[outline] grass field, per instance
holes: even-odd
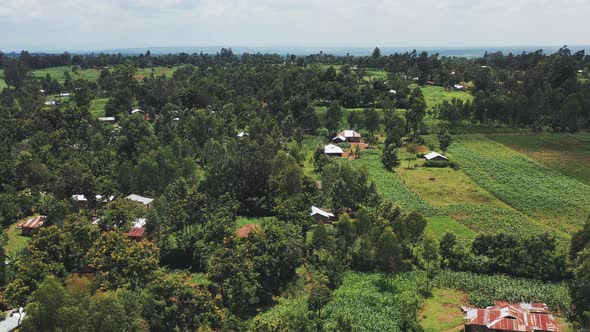
[[[359,159],[353,162],[366,168],[369,176],[369,180],[375,183],[378,193],[387,199],[389,199],[403,208],[409,210],[418,210],[425,214],[429,214],[433,209],[429,203],[417,194],[404,185],[400,178],[397,174],[385,170],[381,162],[380,150],[365,150]]]
[[[434,217],[426,217],[427,222],[426,231],[427,233],[431,233],[440,239],[444,234],[448,232],[454,232],[458,239],[465,242],[474,239],[477,233],[474,231],[452,218],[444,216],[436,216]]]
[[[487,139],[481,135],[467,135],[457,138],[451,149],[456,160],[464,172],[468,175],[479,185],[509,205],[538,221],[559,230],[571,233],[579,228],[590,213],[590,187],[580,182],[544,166],[524,156],[505,146]]]
[[[271,220],[275,218],[273,217],[268,217],[252,218],[241,216],[239,216],[236,221],[236,229],[240,228],[248,224],[261,224],[266,220]]]
[[[561,134],[539,133],[541,134],[516,135],[498,134],[486,136],[490,139],[511,148],[516,151],[523,154],[536,161],[565,175],[572,177],[590,186],[590,143],[590,133],[565,134]]]
[[[421,167],[413,169],[406,169],[404,166],[396,168],[396,172],[402,180],[405,185],[424,199],[433,205],[437,206],[462,203],[492,204],[497,205],[502,205],[502,202],[480,187],[466,175],[462,172],[449,168],[443,168]],[[408,164],[403,162],[401,164]]]
[[[0,69],[0,92],[6,87],[7,87],[6,83],[4,79],[4,70],[2,69]]]
[[[105,115],[105,106],[110,98],[98,98],[92,100],[89,109],[90,114],[91,113],[92,117],[96,119],[97,118],[106,116]]]
[[[454,98],[459,99],[465,101],[470,100],[472,101],[474,97],[470,93],[463,91],[447,90],[443,87],[437,86],[426,86],[421,88],[427,105],[428,109],[431,109],[442,103],[445,100],[450,101]]]
[[[10,256],[14,256],[18,254],[22,249],[26,248],[29,241],[30,241],[30,237],[20,235],[22,231],[17,227],[20,223],[26,221],[34,216],[30,216],[20,220],[13,224],[6,230],[8,238],[5,248],[5,252]]]
[[[467,294],[458,290],[448,289],[434,289],[432,297],[428,298],[425,302],[418,316],[421,325],[425,332],[439,332],[443,331],[454,332],[461,330],[465,321],[464,314],[461,309],[462,306],[467,304]]]

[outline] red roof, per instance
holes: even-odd
[[[24,228],[35,229],[43,225],[45,218],[45,216],[39,216],[32,218],[25,222],[19,224],[18,227]]]
[[[557,327],[553,316],[549,314],[547,306],[542,303],[533,303],[511,304],[503,302],[496,302],[496,305],[485,309],[467,309],[467,325],[474,325],[485,326],[491,330],[496,330],[526,332],[543,331],[559,332],[559,328]]]
[[[138,238],[142,237],[145,232],[145,228],[143,227],[133,227],[127,234],[128,237],[134,237]]]
[[[257,228],[260,226],[256,224],[247,224],[240,228],[236,231],[236,235],[241,238],[246,238],[252,230]]]

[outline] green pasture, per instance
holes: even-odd
[[[494,141],[502,144],[542,164],[563,174],[576,179],[590,186],[590,132],[583,132],[574,134],[566,133],[561,133],[553,134],[549,133],[527,134],[504,134],[488,135],[487,138]]]

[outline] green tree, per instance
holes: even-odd
[[[381,271],[389,273],[400,270],[402,265],[402,248],[399,239],[393,231],[391,227],[386,227],[383,231],[377,243],[376,256],[379,261],[379,267]]]
[[[426,294],[430,294],[430,284],[432,280],[435,276],[436,271],[438,270],[440,258],[439,249],[439,244],[436,238],[430,234],[426,234],[424,237],[422,242],[421,255],[426,264],[426,275],[427,279],[426,286]]]
[[[452,137],[447,128],[442,128],[438,135],[439,144],[440,148],[444,153],[452,143]]]
[[[386,169],[390,171],[399,164],[398,153],[398,149],[394,144],[390,144],[386,146],[385,147],[382,154],[382,161],[383,165]]]
[[[12,86],[18,89],[22,86],[26,78],[27,74],[29,70],[24,62],[20,59],[12,59],[6,58],[3,62],[4,73],[4,77],[5,81],[8,86]]]
[[[368,130],[371,135],[373,135],[375,131],[379,128],[379,119],[377,111],[373,108],[366,108],[364,111],[365,124],[365,128]]]
[[[334,135],[340,127],[341,120],[343,114],[342,109],[337,102],[332,102],[328,108],[326,114],[326,127],[328,130],[330,135]]]
[[[67,295],[66,291],[59,281],[54,276],[47,276],[37,290],[32,293],[31,298],[31,302],[27,305],[26,310],[27,316],[23,322],[22,331],[55,331],[59,321],[58,313],[60,308],[66,304],[67,299]]]
[[[318,311],[318,317],[321,318],[321,309],[329,302],[331,298],[332,292],[326,285],[320,284],[315,284],[311,286],[310,293],[308,299],[308,309],[312,311]]]

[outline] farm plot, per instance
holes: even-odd
[[[443,216],[437,216],[433,217],[426,217],[427,225],[425,231],[434,235],[439,239],[446,233],[450,232],[454,233],[457,237],[459,241],[463,242],[468,243],[475,238],[476,232],[454,219],[449,217]]]
[[[536,161],[565,175],[572,177],[590,186],[590,150],[590,136],[588,133],[568,134],[558,134],[543,133],[539,134],[519,135],[488,135],[487,137],[512,149],[527,156]]]
[[[420,323],[425,332],[434,332],[447,331],[453,329],[452,331],[457,331],[461,330],[465,321],[464,317],[465,315],[461,309],[462,306],[467,304],[467,295],[463,292],[451,289],[434,289],[432,297],[427,299],[419,315]]]
[[[498,143],[491,141],[480,135],[471,135],[458,138],[456,143],[451,148],[455,157],[455,161],[459,163],[461,169],[479,185],[509,205],[538,221],[553,228],[570,233],[578,229],[590,213],[590,187],[580,182],[544,166]]]
[[[444,87],[436,86],[426,86],[421,88],[428,109],[431,109],[443,103],[444,100],[450,101],[454,98],[459,99],[464,101],[472,101],[474,97],[470,93],[463,91],[446,90]]]
[[[394,173],[385,170],[381,162],[380,151],[376,150],[367,150],[362,153],[360,159],[353,161],[366,169],[369,176],[369,180],[375,183],[378,193],[387,199],[391,199],[396,204],[407,210],[419,210],[424,214],[428,214],[432,212],[433,208],[430,204],[417,194],[404,185],[399,176]]]
[[[109,98],[98,98],[92,100],[89,108],[89,112],[90,112],[93,118],[97,118],[102,117],[105,115],[105,107],[109,100]]]
[[[445,270],[436,276],[434,283],[435,287],[444,288],[450,288],[468,292],[468,301],[472,304],[479,307],[485,307],[494,303],[494,301],[521,302],[543,302],[547,304],[551,310],[565,314],[569,313],[571,301],[569,294],[567,285],[563,283],[554,284],[528,279],[517,278],[499,275],[482,275],[466,272],[454,272]]]
[[[326,319],[324,330],[331,331],[335,329],[339,317],[349,318],[352,322],[353,330],[361,332],[368,331],[403,331],[417,323],[416,315],[421,306],[423,299],[419,291],[425,279],[424,275],[419,272],[404,273],[393,276],[387,276],[380,274],[370,274],[347,272],[344,277],[343,283],[334,293],[332,299],[325,307]]]
[[[458,203],[471,203],[482,204],[503,205],[503,203],[486,191],[480,187],[461,171],[454,170],[450,168],[435,168],[421,167],[409,170],[400,167],[395,170],[404,184],[413,191],[420,195],[425,200],[436,206],[440,206]]]

